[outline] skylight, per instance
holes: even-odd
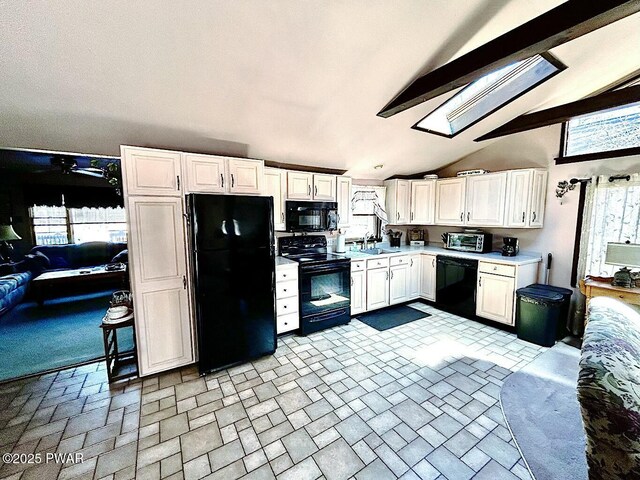
[[[550,54],[544,53],[506,66],[492,72],[471,83],[433,111],[411,128],[431,133],[441,135],[451,138],[555,75],[567,67]]]

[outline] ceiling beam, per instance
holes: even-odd
[[[520,116],[486,134],[474,139],[477,142],[547,126],[567,121],[574,117],[587,114],[636,102],[640,102],[640,85],[603,93],[566,104]]]
[[[586,34],[640,11],[640,0],[570,0],[436,69],[416,79],[376,115],[387,118],[414,106],[465,85],[499,68],[544,52]]]

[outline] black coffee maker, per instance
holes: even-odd
[[[504,237],[503,239],[502,256],[516,256],[519,251],[518,239],[515,237]]]

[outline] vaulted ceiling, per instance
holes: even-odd
[[[552,50],[568,69],[451,140],[413,130],[409,127],[455,93],[446,94],[384,120],[375,114],[417,75],[441,65],[560,4],[560,0],[329,0],[325,2],[301,2],[289,0],[235,0],[199,1],[127,0],[92,2],[70,0],[65,2],[41,1],[0,2],[0,147],[37,148],[118,156],[121,143],[263,158],[280,162],[344,169],[357,178],[378,178],[437,169],[488,145],[472,140],[523,113],[580,99],[640,67],[640,14],[636,14]]]

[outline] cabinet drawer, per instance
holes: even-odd
[[[367,269],[385,268],[389,266],[389,257],[385,257],[383,258],[379,258],[371,259],[367,260]]]
[[[288,268],[276,269],[276,282],[279,282],[293,280],[298,281],[298,271],[297,267],[295,268]]]
[[[277,326],[277,332],[278,334],[293,330],[299,328],[299,318],[298,313],[289,314],[278,316],[276,320]]]
[[[409,257],[407,256],[396,256],[390,258],[390,266],[403,265],[408,265],[409,263]]]
[[[515,266],[499,264],[484,262],[479,262],[478,267],[478,271],[481,273],[489,273],[494,274],[511,277],[515,277]]]
[[[364,260],[360,260],[358,261],[352,261],[351,264],[351,271],[361,271],[365,270],[366,266],[366,261]]]
[[[284,281],[276,283],[276,299],[282,299],[294,296],[297,296],[298,292],[298,282],[295,280],[290,280],[288,281]]]
[[[603,288],[591,287],[591,296],[604,296],[618,299],[625,303],[636,305],[640,304],[640,297],[636,293],[630,292],[625,292],[618,290],[609,289]]]
[[[293,313],[297,314],[298,310],[298,296],[296,295],[295,297],[285,298],[286,299],[277,300],[276,304],[276,308],[277,316]]]

